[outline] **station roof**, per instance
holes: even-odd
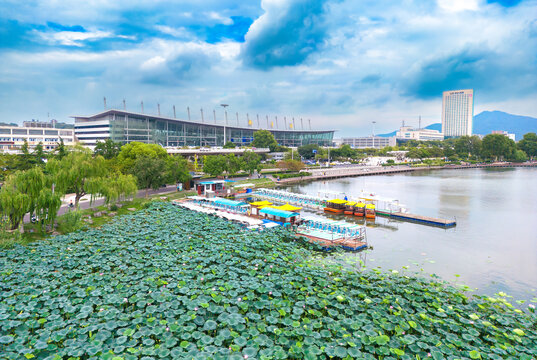
[[[232,206],[242,206],[247,204],[245,202],[232,200],[221,198],[215,198],[214,203],[219,205]]]

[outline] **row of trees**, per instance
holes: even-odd
[[[528,133],[517,143],[503,135],[497,134],[490,134],[481,139],[477,136],[464,136],[457,138],[440,141],[409,141],[396,147],[386,147],[382,149],[354,149],[347,145],[343,145],[336,149],[323,148],[315,144],[304,145],[298,148],[299,155],[304,159],[344,159],[357,160],[370,156],[386,156],[390,151],[403,150],[408,151],[406,157],[417,159],[446,157],[454,160],[459,159],[490,160],[501,160],[522,161],[537,158],[537,135],[533,133]]]
[[[261,156],[251,151],[245,151],[241,157],[238,157],[234,154],[207,156],[203,156],[203,172],[212,176],[220,176],[225,173],[229,175],[235,174],[241,170],[246,172],[251,175],[255,170],[260,171]]]
[[[9,171],[0,190],[0,211],[3,228],[18,229],[26,213],[37,216],[44,225],[53,224],[61,204],[61,198],[68,193],[74,193],[74,206],[78,208],[80,200],[85,196],[89,195],[92,201],[95,197],[104,197],[106,204],[115,202],[124,197],[134,195],[138,188],[145,188],[147,197],[149,187],[155,189],[167,183],[187,182],[191,178],[186,160],[179,156],[171,156],[159,145],[135,142],[122,146],[108,140],[97,145],[94,152],[82,147],[66,149],[61,142],[54,153],[42,153],[38,146],[33,153],[23,148],[21,155],[7,155],[2,157],[5,172]]]

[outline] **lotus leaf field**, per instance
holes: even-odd
[[[352,271],[310,259],[319,257],[319,251],[312,245],[297,240],[285,229],[268,230],[262,233],[246,232],[238,226],[214,217],[179,209],[168,203],[157,203],[136,213],[118,218],[101,228],[55,237],[26,246],[18,246],[0,253],[0,358],[15,359],[270,359],[301,358],[418,359],[535,359],[537,355],[536,315],[532,312],[515,309],[504,300],[484,297],[469,297],[443,283],[400,275],[369,271]]]

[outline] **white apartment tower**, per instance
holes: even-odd
[[[461,90],[447,91],[443,92],[442,119],[442,131],[445,137],[464,136],[472,136],[473,116],[473,89],[468,89],[466,90]]]

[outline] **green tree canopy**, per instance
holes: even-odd
[[[501,160],[505,158],[510,158],[516,150],[516,146],[514,141],[510,139],[506,136],[499,134],[489,134],[484,137],[482,141],[482,155],[487,158],[491,158],[495,160]]]
[[[139,142],[132,142],[122,146],[117,158],[118,163],[119,167],[123,173],[131,173],[137,158],[141,157],[158,158],[164,160],[166,159],[168,155],[165,149],[157,144],[147,144]]]
[[[140,188],[145,188],[145,196],[148,197],[149,188],[156,189],[165,184],[166,176],[166,167],[167,165],[166,160],[158,157],[152,157],[144,155],[137,157],[134,163],[133,171],[138,180],[138,184]]]
[[[81,147],[77,147],[60,160],[54,159],[49,160],[46,167],[48,172],[53,175],[54,182],[61,193],[75,192],[75,206],[78,206],[80,199],[90,193],[92,201],[95,196],[105,196],[106,202],[111,201],[117,198],[116,193],[118,192],[125,195],[131,195],[136,188],[134,177],[122,176],[110,170],[104,158],[100,156],[93,157],[91,152],[87,149]]]
[[[96,144],[94,151],[94,155],[96,156],[100,155],[104,157],[104,158],[108,160],[117,157],[121,149],[121,144],[113,141],[112,139],[107,139],[103,142],[99,141]]]
[[[213,155],[211,156],[204,156],[203,165],[203,172],[210,175],[214,177],[222,175],[227,169],[227,162],[226,158],[222,155]]]
[[[180,156],[169,156],[167,159],[167,175],[169,183],[184,183],[188,181],[192,178],[189,172],[187,160]]]
[[[242,157],[242,169],[247,172],[251,175],[256,170],[260,171],[259,165],[260,166],[261,159],[260,155],[259,155],[252,151],[245,151]]]
[[[315,156],[314,149],[317,153],[318,152],[320,147],[316,144],[307,144],[309,145],[305,145],[298,147],[298,151],[301,157],[305,159],[313,159]]]
[[[240,170],[242,166],[242,159],[234,154],[227,154],[226,157],[226,171],[230,174],[234,174],[240,171]]]
[[[278,145],[273,134],[270,131],[266,130],[257,130],[259,131],[255,131],[253,135],[254,139],[251,144],[253,146],[259,148],[269,148],[271,152],[276,150],[274,149],[276,149]]]
[[[35,146],[33,153],[33,154],[35,157],[35,162],[39,165],[43,164],[43,160],[45,157],[43,146],[43,144],[44,143],[40,142]]]
[[[57,147],[55,150],[57,159],[60,160],[67,155],[67,151],[63,140],[61,137]]]
[[[455,151],[459,156],[463,157],[476,156],[480,156],[482,147],[482,141],[479,137],[474,135],[475,136],[462,136],[459,138],[455,139],[455,143],[454,145]]]
[[[278,168],[282,169],[283,170],[287,170],[297,172],[303,169],[304,168],[304,164],[299,160],[293,160],[289,159],[287,160],[279,161],[277,164]]]
[[[518,148],[523,151],[524,151],[526,155],[533,159],[537,157],[537,134],[535,133],[528,133],[523,136],[523,139],[518,142]]]

